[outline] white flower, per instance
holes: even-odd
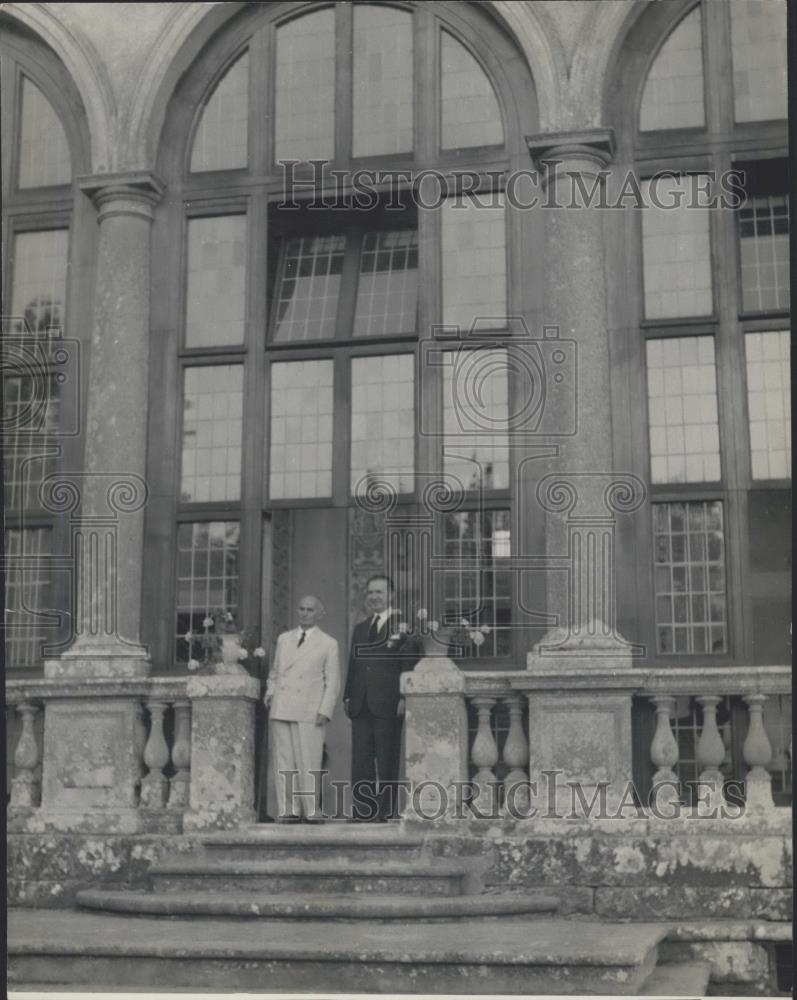
[[[225,622],[229,623],[233,621],[234,617],[231,612],[226,612],[225,615]]]
[[[433,619],[429,624],[429,628],[431,632],[437,632],[440,627],[439,622]]]
[[[194,658],[190,658],[187,664],[188,671],[196,671],[200,665],[199,661]]]
[[[266,652],[264,648],[259,646],[254,651],[253,655],[256,657],[266,657]]]
[[[407,622],[400,622],[398,626],[399,633],[403,633],[405,634],[409,631]]]
[[[484,635],[478,631],[471,634],[472,642],[478,647],[484,643],[485,639]]]
[[[466,619],[461,617],[460,621],[460,625],[464,627],[468,627],[471,623]]]
[[[479,629],[483,635],[486,635],[490,633],[490,627],[487,625],[480,625]]]
[[[424,608],[420,608],[417,613],[416,616],[419,621],[425,621],[428,617],[428,611]]]
[[[206,616],[203,620],[202,624],[204,628],[208,628],[213,627],[214,623],[214,619],[210,616]]]
[[[248,651],[244,648],[240,648],[237,653],[238,660],[244,660],[248,658]]]
[[[190,631],[185,634],[184,638],[187,643],[191,644],[193,641],[193,635]]]
[[[400,636],[400,633],[394,633],[390,635],[389,639],[391,642],[395,642],[399,640]]]

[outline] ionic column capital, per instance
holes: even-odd
[[[150,222],[154,216],[154,209],[160,200],[165,189],[165,184],[157,175],[150,171],[133,171],[133,172],[84,176],[77,179],[78,187],[90,198],[97,209],[99,223],[112,216],[128,216],[142,218]]]
[[[533,162],[545,168],[545,180],[549,180],[557,174],[556,165],[561,164],[566,172],[575,172],[587,175],[594,174],[604,169],[613,160],[615,149],[614,131],[610,128],[595,128],[582,130],[551,132],[526,136],[526,144]]]

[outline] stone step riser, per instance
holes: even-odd
[[[513,965],[498,964],[366,962],[352,954],[351,960],[233,959],[194,957],[187,959],[148,956],[84,957],[69,955],[13,955],[9,957],[9,984],[68,984],[71,989],[106,987],[115,989],[146,988],[159,991],[182,987],[193,989],[201,981],[203,989],[227,992],[234,982],[236,992],[327,992],[333,983],[335,989],[346,992],[456,994],[572,994],[635,995],[656,964],[655,947],[640,965],[611,966]]]
[[[461,895],[463,891],[463,876],[350,876],[309,874],[305,875],[251,874],[240,875],[210,874],[160,875],[152,873],[151,878],[153,890],[157,892],[223,891],[320,894],[367,893],[431,896],[444,896]]]
[[[413,847],[384,848],[376,846],[341,847],[333,845],[292,847],[288,846],[254,845],[250,846],[222,847],[206,849],[205,855],[210,863],[273,861],[283,860],[297,863],[311,861],[334,861],[359,863],[416,863],[425,859],[418,849]]]

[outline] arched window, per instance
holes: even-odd
[[[357,501],[375,481],[390,483],[402,512],[419,511],[425,482],[445,471],[462,495],[461,510],[438,514],[437,535],[453,568],[435,580],[434,607],[493,625],[485,657],[511,655],[512,592],[501,562],[517,543],[513,504],[515,455],[506,432],[485,433],[478,421],[463,435],[457,411],[472,405],[451,393],[451,373],[464,341],[455,330],[485,316],[479,403],[494,417],[509,414],[515,389],[502,344],[512,315],[530,318],[535,283],[518,281],[522,248],[535,238],[537,223],[506,212],[502,190],[507,170],[528,163],[524,137],[537,127],[533,83],[512,41],[476,4],[296,4],[248,10],[229,23],[201,52],[175,92],[163,129],[158,168],[168,186],[155,226],[151,478],[163,499],[148,521],[148,555],[173,567],[148,594],[147,623],[159,663],[180,663],[189,655],[182,636],[216,606],[233,610],[241,621],[278,631],[290,623],[289,603],[305,589],[322,591],[332,629],[346,643],[369,573],[384,566],[385,515]],[[405,601],[417,584],[417,569],[405,551],[392,565]],[[477,205],[449,184],[454,171],[468,171],[470,186],[482,195]],[[435,365],[423,360],[420,343],[443,330]],[[427,171],[426,210],[412,190],[422,169]]]
[[[75,88],[55,54],[11,21],[3,18],[0,69],[3,152],[3,300],[7,306],[2,333],[4,411],[3,418],[6,609],[6,663],[10,669],[40,666],[43,646],[68,638],[69,630],[62,611],[70,603],[68,566],[56,573],[54,556],[68,550],[69,540],[57,518],[42,504],[38,488],[44,477],[56,471],[61,461],[79,462],[78,352],[73,343],[85,321],[85,308],[77,302],[71,266],[76,242],[86,245],[74,218],[72,180],[75,173],[87,171],[87,128],[81,103]]]
[[[786,663],[790,653],[790,449],[788,179],[786,116],[786,4],[780,0],[714,0],[710,2],[657,5],[637,20],[624,41],[609,108],[620,138],[620,165],[640,175],[647,203],[656,196],[665,209],[648,204],[640,213],[628,213],[626,238],[642,252],[628,261],[638,294],[618,307],[617,327],[638,331],[631,345],[632,399],[647,416],[626,457],[649,479],[652,520],[639,540],[637,592],[648,595],[638,623],[655,660],[666,662]]]

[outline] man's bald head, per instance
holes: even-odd
[[[317,624],[323,616],[325,611],[323,603],[316,595],[309,594],[302,597],[299,602],[297,611],[299,623],[303,628],[308,628]]]

